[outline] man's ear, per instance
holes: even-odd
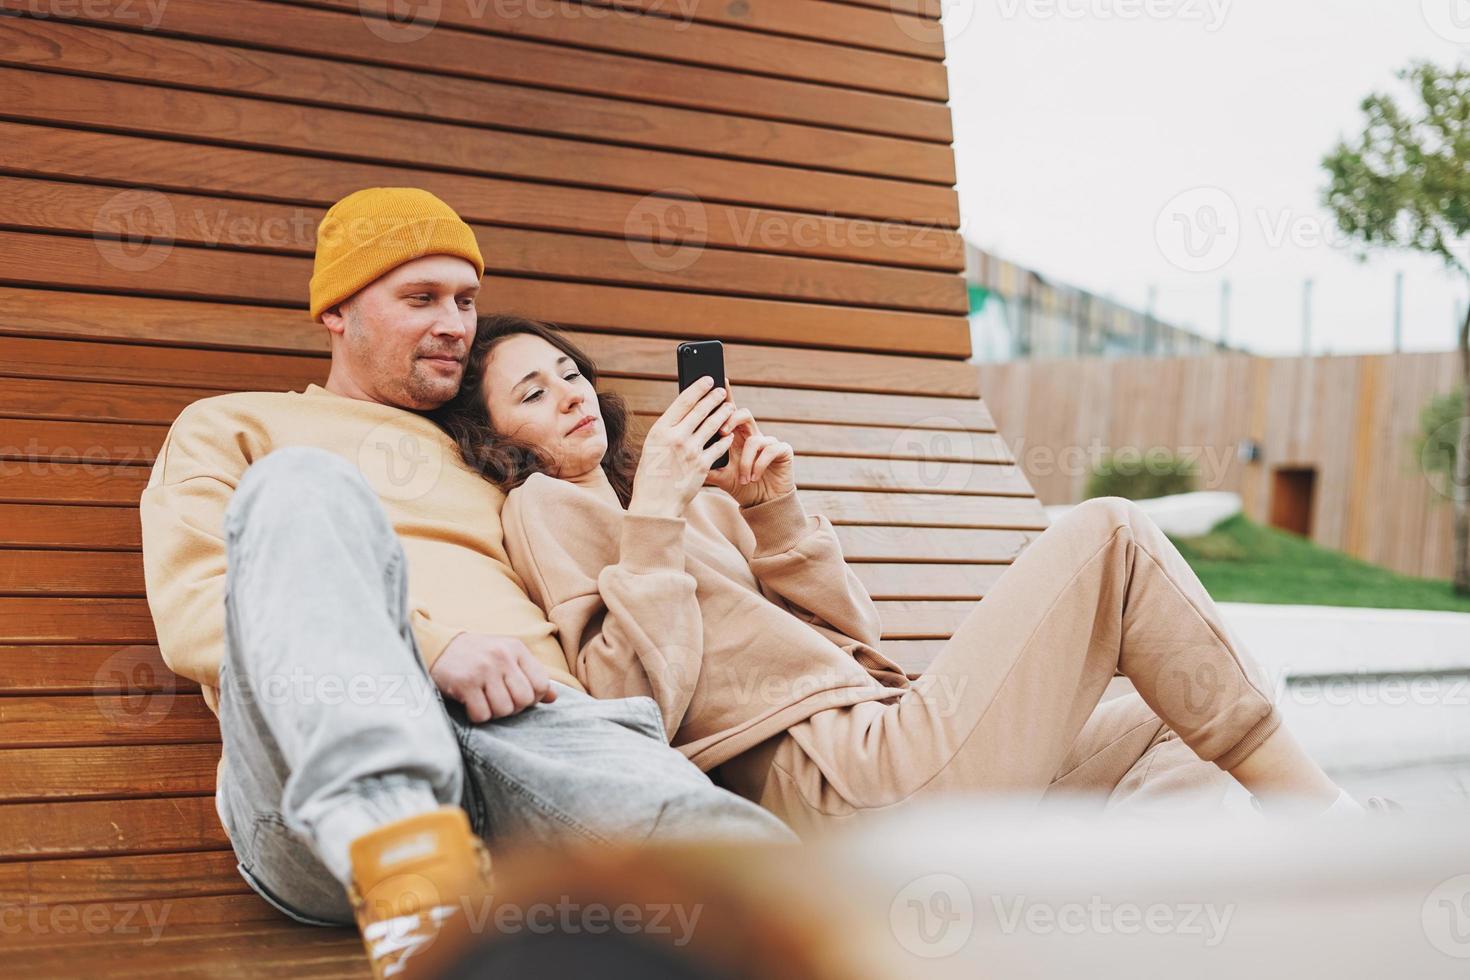
[[[342,310],[342,303],[324,310],[321,314],[321,320],[324,326],[332,333],[341,336],[345,330],[345,317]]]

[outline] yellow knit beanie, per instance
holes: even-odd
[[[312,319],[320,321],[322,312],[347,299],[392,269],[426,255],[445,254],[466,259],[474,265],[477,275],[484,276],[484,263],[472,229],[444,202],[426,190],[402,187],[376,187],[355,191],[330,207],[318,228],[313,274],[310,283],[310,311]]]

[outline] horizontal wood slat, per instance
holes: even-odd
[[[123,185],[139,185],[164,192],[275,200],[290,204],[323,208],[362,186],[418,186],[437,194],[469,221],[485,225],[516,227],[623,238],[656,213],[640,194],[294,155],[224,146],[195,145],[181,155],[176,141],[0,121],[0,169],[12,173]],[[962,238],[950,229],[701,201],[685,198],[682,212],[667,217],[689,217],[689,232],[703,235],[706,246],[955,271],[963,268]],[[260,228],[255,236],[269,238],[281,229]]]
[[[0,375],[218,388],[223,391],[296,389],[326,380],[325,330],[297,311],[209,303],[46,291],[0,286]],[[970,400],[979,394],[976,365],[932,358],[790,348],[734,343],[726,345],[727,377],[735,384],[792,387],[836,392],[897,393],[924,400],[926,428],[995,428],[983,405]],[[673,378],[673,348],[667,339],[567,331],[568,336],[611,373],[666,379]],[[103,338],[218,347],[241,347],[250,353],[141,347],[76,338]],[[282,350],[304,352],[298,358],[257,352]]]
[[[905,461],[901,467],[849,465],[848,472],[868,472],[897,490],[902,482],[912,483],[917,490],[959,494],[986,492],[1026,493],[1011,465],[978,468],[972,464],[1009,464],[1008,449],[995,434],[944,432],[945,440],[928,438],[934,430],[894,429],[885,427],[803,423],[773,420],[762,423],[762,431],[792,444],[797,454],[820,456],[838,454],[873,459]],[[57,466],[80,465],[90,469],[102,462],[139,466],[151,464],[167,432],[167,426],[87,421],[73,422],[45,419],[11,418],[6,423],[0,458],[22,462],[0,463],[0,475],[31,474],[41,479],[52,474]],[[990,480],[1001,480],[1004,485],[990,488],[983,485]],[[834,476],[836,464],[827,463],[826,474]]]
[[[156,643],[152,621],[146,601],[140,598],[56,597],[0,596],[0,642],[12,645],[138,644],[147,645]],[[885,614],[884,637],[904,638],[915,635],[915,624],[922,620],[921,636],[948,635],[954,627],[953,607],[944,603],[922,602],[912,608],[892,605],[892,612],[902,617],[890,623]],[[137,704],[124,703],[104,713],[123,724],[126,709],[135,708],[142,713],[149,698],[169,700],[169,691],[157,695],[145,694],[133,699]],[[886,529],[893,537],[902,537],[905,529]],[[152,723],[145,718],[135,728],[146,728]]]
[[[930,430],[972,430],[993,433],[993,422],[980,403],[953,399],[861,393],[838,393],[743,384],[736,393],[738,403],[753,410],[758,419],[910,427],[916,440],[934,440],[938,448],[947,448],[942,441],[967,438],[936,434]],[[220,395],[220,390],[20,377],[10,377],[0,388],[0,416],[78,421],[167,424],[173,421],[182,409],[198,399]],[[618,394],[635,414],[655,416],[662,413],[678,393],[673,381],[624,377],[604,370],[600,379],[603,389]]]
[[[946,638],[951,636],[975,607],[975,603],[968,601],[936,600],[903,600],[879,603],[883,615],[885,635],[891,635],[895,638]]]
[[[996,564],[854,563],[850,566],[874,600],[897,600],[939,598],[978,601],[990,590],[1009,566]]]
[[[833,520],[845,555],[852,561],[940,562],[953,563],[1005,563],[1014,559],[1039,532],[1030,529],[965,529],[948,527],[852,525]],[[93,549],[102,548],[137,549],[141,541],[136,507],[0,504],[0,547]],[[0,479],[0,500],[4,495],[4,481]]]
[[[35,928],[0,933],[0,949],[6,952],[8,966],[27,971],[39,965],[33,958],[62,943],[77,961],[79,945],[103,945],[114,948],[131,943],[150,944],[190,933],[217,935],[234,931],[251,934],[291,926],[293,930],[308,931],[309,927],[297,927],[254,893],[187,898],[174,898],[142,903],[69,903],[54,907],[30,906],[26,911]],[[104,964],[99,969],[83,973],[71,972],[71,976],[113,976],[115,968]],[[62,976],[38,971],[22,973],[27,976]],[[78,927],[83,923],[91,923],[91,928],[82,932]]]
[[[0,502],[0,544],[5,547],[36,548],[71,548],[135,550],[140,547],[141,538],[136,498],[120,506],[56,505]],[[9,493],[9,482],[0,476],[0,501]],[[48,489],[37,488],[36,493],[52,492]]]
[[[0,108],[0,116],[15,121],[38,122],[232,145],[509,177],[530,178],[646,194],[683,188],[701,199],[956,228],[958,223],[957,197],[952,187],[705,157],[695,161],[682,154],[519,133],[495,132],[438,122],[380,117],[373,114],[4,67],[0,67],[0,85],[12,93]]]
[[[940,20],[942,8],[942,0],[836,0],[854,5],[871,7],[901,13],[910,14],[936,21]]]
[[[128,744],[202,743],[219,741],[218,722],[198,694],[165,692],[130,695],[99,694],[90,696],[14,695],[0,698],[0,748],[60,746],[110,746]],[[69,600],[47,600],[53,603]]]
[[[170,243],[204,248],[200,255],[237,267],[243,278],[259,265],[251,299],[286,303],[306,296],[317,227],[326,210],[203,196],[119,190],[115,188],[0,175],[0,226],[43,232],[66,232],[97,239],[87,244],[123,272],[170,276],[168,242],[137,241],[135,220],[140,210],[147,213],[148,234],[165,235]],[[695,256],[664,265],[646,242],[482,226],[476,228],[491,283],[501,275],[589,279],[613,284],[965,314],[969,307],[963,279],[948,273],[749,253],[689,245]],[[270,258],[238,254],[241,248],[263,250]],[[289,255],[298,260],[282,267],[278,260]],[[654,207],[655,216],[664,214],[662,204]],[[121,241],[101,237],[114,233]]]
[[[10,24],[0,62],[9,65],[332,107],[608,143],[857,174],[947,184],[955,183],[953,155],[946,144],[705,112],[335,60],[345,52],[339,40],[322,34],[310,56],[278,53],[64,23],[19,18]],[[222,27],[238,20],[238,5],[230,12],[216,8],[215,21],[204,29],[223,37]],[[165,22],[176,0],[163,9]]]
[[[201,388],[166,387],[103,383],[73,380],[66,381],[12,376],[0,385],[0,417],[124,423],[169,423],[188,405],[197,400],[221,394],[216,390]]]
[[[157,645],[108,645],[86,646],[61,645],[0,646],[0,662],[5,664],[4,681],[0,693],[30,692],[39,693],[101,693],[140,694],[158,692],[198,692],[198,685],[171,672],[162,660]],[[141,559],[135,554],[122,556],[141,571]],[[7,554],[0,550],[0,561]]]
[[[284,390],[326,381],[330,361],[319,354],[299,355],[153,346],[97,341],[6,336],[0,330],[0,374],[30,378],[152,384],[213,389],[217,392],[244,390]],[[147,317],[150,307],[123,306],[119,297],[88,297],[72,294],[79,302],[66,302],[66,294],[50,294],[39,290],[0,290],[0,306],[20,306],[27,297],[34,297],[39,310],[23,316],[7,316],[8,310],[0,310],[0,323],[13,328],[34,323],[43,309],[72,310],[70,315],[79,318],[107,308],[137,312],[141,321]],[[315,333],[323,328],[308,321],[304,326]],[[286,314],[282,318],[301,323],[294,315]],[[211,304],[198,303],[192,307],[209,309]],[[232,308],[220,306],[216,310],[227,313]],[[245,327],[258,322],[247,318]]]
[[[947,641],[942,639],[925,639],[915,640],[891,639],[883,642],[883,652],[909,674],[920,675],[927,670],[944,647]]]
[[[42,595],[143,596],[144,592],[142,563],[137,555],[125,552],[80,552],[45,550],[0,549],[0,595]],[[9,662],[0,652],[0,662]]]
[[[906,534],[908,525],[951,528],[1005,528],[1042,531],[1049,525],[1045,512],[1033,498],[973,497],[942,495],[798,490],[807,509],[825,514],[834,521],[858,524],[892,525],[892,534]]]
[[[142,565],[137,555],[125,552],[114,552],[0,549],[0,596],[68,596],[141,597],[145,594]],[[875,598],[912,597],[979,598],[998,573],[991,565],[885,563],[877,565],[858,563],[853,568]],[[17,683],[14,668],[7,668],[6,685]],[[41,663],[52,663],[55,653],[42,659]],[[0,649],[0,662],[11,662]],[[123,669],[114,663],[113,671]]]
[[[101,901],[143,901],[176,897],[243,893],[249,888],[236,872],[234,855],[226,850],[193,853],[97,858],[73,858],[45,861],[0,863],[0,905],[41,905]]]
[[[127,646],[107,645],[79,646],[34,645],[0,647],[0,661],[7,665],[1,694],[111,694],[134,697],[149,694],[197,694],[198,685],[169,671],[155,645],[136,644]],[[877,600],[902,601],[927,598],[978,601],[1004,572],[1006,565],[966,565],[854,563],[854,571]],[[889,653],[900,659],[911,654],[900,640],[895,640]],[[100,791],[91,795],[114,795]]]
[[[212,796],[133,800],[125,803],[113,801],[0,805],[0,861],[90,855],[154,853],[181,850],[227,849],[231,844],[221,825]]]
[[[5,425],[4,441],[0,443],[0,460],[53,460],[58,465],[74,464],[85,465],[96,462],[145,466],[151,463],[166,431],[164,426],[98,422],[68,422],[46,419],[7,419]],[[7,472],[30,472],[48,476],[45,467],[32,467],[24,463],[16,462],[9,465],[0,462],[0,468]]]
[[[8,775],[0,784],[0,802],[212,794],[221,750],[219,743],[194,744],[0,749],[0,766]]]
[[[515,311],[564,325],[689,336],[683,325],[704,319],[703,334],[731,340],[760,342],[801,336],[818,346],[861,346],[866,349],[900,349],[904,333],[934,354],[962,356],[969,350],[968,320],[940,313],[854,308],[826,304],[688,292],[652,292],[650,288],[522,278],[498,274],[488,278],[482,303],[487,309]],[[304,259],[162,244],[124,244],[111,239],[0,231],[0,283],[16,286],[42,286],[298,307],[305,306],[309,265]],[[135,261],[147,263],[150,275],[140,278]],[[872,330],[871,337],[853,333],[858,328]]]
[[[34,509],[10,505],[51,504],[103,505],[108,509],[136,506],[150,473],[146,467],[75,462],[75,458],[63,461],[37,460],[0,460],[0,517],[28,519],[33,523],[7,526],[0,534],[5,543],[18,547],[28,544],[108,548],[126,547],[137,539],[127,519],[114,513],[84,513],[76,509]]]
[[[883,94],[670,62],[651,64],[638,57],[533,43],[457,30],[432,31],[408,46],[379,34],[357,12],[241,3],[237,0],[174,0],[154,12],[159,33],[309,55],[321,54],[323,39],[331,39],[355,61],[414,70],[425,70],[492,81],[719,113],[802,123],[947,143],[953,136],[948,107],[939,102],[910,97],[909,93]],[[95,0],[75,7],[56,6],[46,11],[51,18],[137,31],[143,24],[121,17],[131,0]],[[0,8],[29,13],[28,0],[0,0]]]
[[[470,0],[445,0],[436,26],[465,28],[495,34],[714,67],[944,101],[949,97],[944,65],[934,60],[858,49],[794,38],[782,38],[702,24],[683,24],[670,18],[639,17],[539,16],[501,17]],[[366,14],[386,11],[385,0],[297,0],[291,2],[342,10],[361,9]],[[414,37],[423,37],[416,25],[406,25]]]
[[[616,0],[617,6],[687,20],[755,31],[809,38],[826,42],[891,51],[916,57],[939,59],[944,57],[942,38],[933,22],[912,18],[896,10],[876,11],[814,0],[748,0],[736,6],[721,0],[693,0],[684,7],[675,9],[664,0]],[[578,0],[587,5],[610,6],[609,0]]]
[[[360,939],[352,928],[325,929],[291,923],[270,925],[267,929],[252,923],[224,930],[210,926],[197,935],[178,935],[185,930],[165,926],[162,938],[155,943],[146,927],[142,936],[67,936],[64,942],[21,949],[9,954],[8,961],[21,975],[31,977],[103,976],[125,980],[161,980],[208,977],[224,980],[275,980],[282,977],[303,980],[370,980],[372,974]],[[62,922],[78,921],[70,914],[73,908],[109,909],[106,903],[88,906],[68,905]],[[148,904],[163,909],[175,908],[176,898]],[[251,895],[254,901],[267,908],[265,901]],[[113,902],[110,908],[115,912],[121,905]]]

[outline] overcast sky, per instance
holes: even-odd
[[[1231,281],[1230,339],[1260,353],[1297,353],[1302,345],[1303,280],[1314,279],[1312,350],[1340,353],[1391,349],[1394,271],[1406,273],[1404,348],[1430,350],[1454,347],[1456,309],[1466,302],[1467,287],[1436,260],[1408,254],[1374,255],[1363,265],[1339,241],[1319,202],[1325,179],[1320,160],[1342,136],[1361,132],[1359,101],[1373,90],[1401,91],[1393,72],[1414,58],[1470,63],[1470,0],[945,0],[960,199],[966,235],[975,243],[1044,274],[1143,309],[1151,284],[1157,288],[1160,317],[1217,337],[1222,277]]]

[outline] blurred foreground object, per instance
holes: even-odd
[[[1085,965],[1089,978],[1290,976],[1460,978],[1470,974],[1470,823],[1463,812],[1375,814],[1352,820],[1273,823],[1241,815],[1201,819],[1197,810],[1139,816],[1103,815],[1085,800],[1041,814],[1023,806],[963,801],[900,821],[884,822],[814,846],[762,848],[601,849],[559,854],[523,854],[501,861],[494,921],[483,919],[489,939],[445,978],[573,976],[676,978],[1064,977]]]

